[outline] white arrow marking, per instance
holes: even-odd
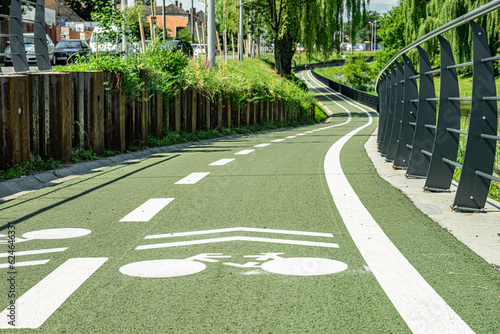
[[[191,173],[191,174],[175,183],[176,184],[194,184],[196,183],[211,173],[207,172],[194,172],[196,173]]]
[[[156,244],[137,246],[136,250],[152,249],[173,247],[194,245],[226,242],[235,241],[242,241],[263,242],[267,243],[288,244],[294,245],[313,246],[318,247],[339,248],[338,244],[332,243],[312,242],[308,241],[294,240],[263,238],[240,236],[236,236],[230,237],[215,238],[196,240],[187,241]]]
[[[147,201],[143,204],[120,220],[120,222],[146,222],[153,218],[156,214],[172,201],[175,199],[173,198],[152,198]]]
[[[65,262],[16,300],[15,307],[18,315],[15,328],[39,328],[71,295],[75,291],[101,266],[106,262],[108,258],[72,258]],[[0,315],[0,328],[13,328],[7,322],[9,319],[10,309],[5,309]]]
[[[173,233],[153,235],[149,235],[144,238],[146,239],[150,239],[165,238],[174,237],[189,236],[211,234],[219,233],[236,232],[252,232],[263,233],[282,234],[297,235],[319,237],[324,237],[333,238],[333,234],[329,233],[314,232],[300,231],[286,230],[270,229],[260,228],[238,227],[231,228],[216,229],[208,230],[204,230],[184,232]]]

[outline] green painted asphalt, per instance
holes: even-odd
[[[16,221],[15,232],[18,237],[30,231],[63,228],[79,228],[91,230],[90,234],[76,238],[36,240],[16,243],[16,252],[69,246],[65,251],[16,257],[17,263],[49,259],[48,263],[17,268],[15,290],[19,297],[69,259],[102,257],[109,258],[37,329],[17,329],[22,333],[301,333],[406,333],[410,330],[371,272],[350,236],[334,204],[324,174],[324,158],[330,146],[343,136],[367,122],[367,117],[343,101],[337,102],[354,112],[352,120],[344,125],[287,139],[284,138],[347,121],[347,114],[331,102],[325,103],[336,114],[330,123],[215,142],[103,169],[20,197],[0,205],[0,225]],[[365,153],[363,145],[376,126],[376,121],[347,142],[341,153],[342,166],[349,181],[365,206],[396,246],[427,281],[473,330],[479,333],[494,333],[500,328],[500,274],[419,211],[401,193],[379,178]],[[209,253],[213,256],[226,256],[198,262],[207,265],[203,271],[179,277],[148,278],[125,275],[119,271],[123,266],[137,262],[166,259],[184,259]],[[259,266],[266,261],[251,256],[277,252],[281,258],[319,258],[339,261],[349,266],[345,271],[324,275],[301,276],[272,273]],[[252,239],[151,249],[135,250],[138,246],[237,236],[338,244],[338,248],[259,242]],[[154,239],[144,239],[148,235],[228,228],[241,227],[331,233],[334,237],[274,234],[251,231],[237,231]],[[147,222],[119,222],[128,214],[151,198],[175,198]],[[174,184],[193,172],[211,172],[196,184]],[[5,288],[0,287],[0,300],[6,308],[9,304],[7,279],[3,280]],[[224,166],[210,166],[215,160],[236,159]],[[235,155],[239,150],[256,150],[246,155]],[[141,270],[150,268],[145,262],[137,267]],[[272,144],[258,149],[254,146],[263,143]],[[7,278],[7,269],[0,269],[0,274]],[[19,310],[18,319],[26,315]]]

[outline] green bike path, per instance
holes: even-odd
[[[376,114],[371,125],[367,113],[304,77],[334,114],[329,123],[208,143],[107,168],[20,197],[0,205],[0,218],[3,229],[0,275],[4,276],[0,299],[5,307],[0,319],[0,328],[12,328],[10,315],[19,332],[48,333],[296,333],[457,332],[455,328],[483,333],[496,332],[499,326],[500,292],[499,273],[420,212],[399,192],[378,177],[362,146],[376,127]],[[343,139],[339,160],[348,182],[369,214],[399,251],[458,318],[450,320],[451,326],[439,328],[428,323],[418,324],[421,308],[415,308],[415,320],[390,298],[384,286],[374,274],[377,263],[367,264],[369,257],[351,234],[338,207],[333,200],[336,184],[327,183],[330,175],[325,175],[325,160],[334,145]],[[8,268],[9,250],[15,244],[15,268]],[[435,314],[449,317],[449,311],[435,309]],[[390,267],[390,260],[381,257],[380,262]],[[7,242],[14,233],[17,238],[12,244]],[[8,296],[13,289],[15,298]]]

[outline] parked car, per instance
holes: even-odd
[[[25,33],[23,35],[26,54],[27,60],[29,64],[36,64],[36,59],[34,39],[34,33]],[[46,36],[46,41],[48,49],[49,59],[50,63],[54,66],[56,60],[54,54],[54,45],[51,39],[47,33]],[[6,66],[12,66],[12,56],[7,54],[13,53],[11,51],[10,41],[6,43],[10,44],[5,48],[4,53],[8,55],[4,55],[4,62]]]
[[[179,51],[187,55],[188,56],[193,56],[193,49],[192,47],[187,41],[183,40],[169,40],[171,41],[166,41],[163,45],[163,47],[169,50]]]
[[[202,57],[205,53],[205,45],[201,45],[201,49],[200,47],[200,44],[191,44],[191,45],[193,49],[193,55],[198,58]]]
[[[76,55],[81,55],[85,56],[91,52],[90,47],[86,41],[77,39],[70,39],[68,40],[63,40],[59,42],[55,47],[55,56],[57,64],[65,64],[72,61]]]
[[[89,45],[90,45],[92,53],[107,53],[111,55],[118,55],[123,52],[123,47],[122,34],[121,30],[115,26],[111,26],[109,29],[98,25],[93,30],[91,36]],[[135,48],[131,40],[127,40],[127,47],[130,54],[134,53]]]

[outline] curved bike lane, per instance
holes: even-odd
[[[433,332],[433,327],[417,308],[412,309],[422,323],[416,325],[404,313],[374,274],[375,265],[346,226],[345,213],[332,191],[344,181],[335,178],[344,174],[360,200],[392,240],[405,235],[392,221],[388,208],[407,221],[426,219],[412,211],[411,204],[378,179],[367,161],[363,144],[376,127],[365,112],[333,93],[324,90],[335,117],[329,123],[196,145],[178,152],[166,153],[108,168],[18,198],[0,206],[1,223],[15,222],[17,264],[15,277],[17,325],[25,331],[87,333],[145,332],[214,333],[226,332],[257,333],[327,332],[358,333],[389,332]],[[396,245],[445,299],[474,330],[492,329],[494,321],[488,322],[495,310],[470,311],[475,307],[487,305],[490,300],[474,295],[475,290],[449,286],[448,273],[435,274],[435,268],[449,262],[457,272],[465,271],[487,276],[493,273],[462,249],[450,255],[456,244],[445,237],[444,250],[428,245],[416,251],[412,239]],[[328,171],[332,154],[338,157],[345,172]],[[440,325],[440,331],[456,331],[456,327]],[[468,285],[487,285],[479,277]],[[0,299],[7,307],[10,302],[6,292]],[[398,206],[389,204],[388,196],[396,197]],[[344,148],[333,154],[331,149],[337,145]],[[451,312],[434,311],[446,318]],[[427,221],[429,233],[438,234]],[[381,258],[382,263],[392,262],[393,258]],[[380,192],[376,202],[368,198]],[[457,264],[472,261],[474,266]],[[402,268],[399,276],[407,280]],[[460,297],[468,297],[467,302],[460,302]],[[450,322],[461,322],[450,316]],[[0,327],[9,328],[6,321]]]

